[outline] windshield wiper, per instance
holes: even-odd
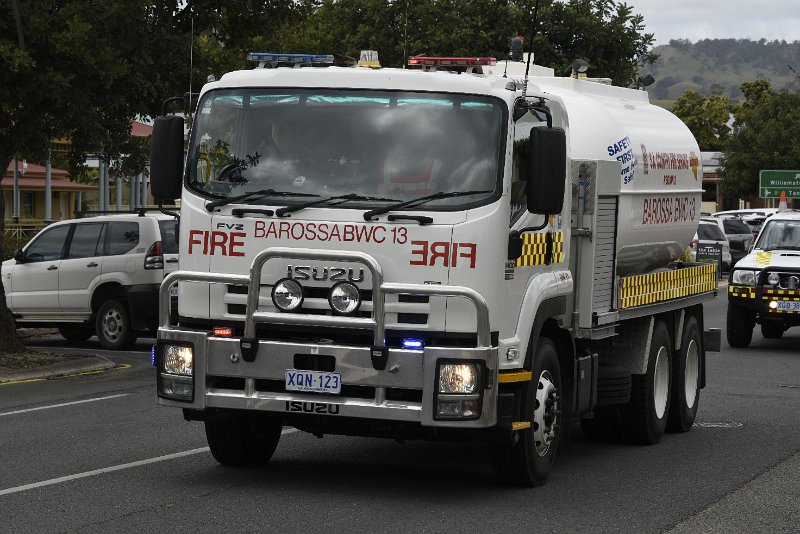
[[[435,200],[454,197],[489,193],[493,192],[490,190],[483,190],[479,191],[463,191],[441,192],[402,202],[381,208],[370,210],[364,213],[363,217],[365,221],[372,221],[374,217],[399,209],[413,206]]]
[[[341,202],[337,203],[337,205],[352,200],[379,201],[396,202],[396,199],[377,197],[367,196],[356,194],[346,194],[344,195],[334,196],[302,203],[292,206],[288,206],[280,208],[275,211],[275,215],[279,217],[311,207],[324,204],[331,201],[340,200]]]
[[[318,197],[319,195],[310,193],[306,193],[286,191],[278,191],[271,189],[267,189],[263,190],[253,191],[237,196],[213,200],[208,202],[205,207],[208,212],[212,212],[217,207],[246,200],[256,200],[254,199],[270,196],[287,196],[310,197]]]

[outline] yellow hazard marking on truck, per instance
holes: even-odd
[[[547,232],[539,233],[525,233],[521,236],[522,242],[522,254],[516,261],[516,267],[524,267],[542,265],[546,265],[547,255]],[[550,233],[552,237],[552,256],[550,264],[557,264],[562,262],[564,257],[564,232],[559,231]]]
[[[498,374],[498,383],[508,383],[530,381],[532,378],[532,371],[516,371],[514,372],[502,372]]]
[[[755,256],[755,263],[760,266],[767,266],[771,264],[772,256],[772,252],[757,252]]]
[[[744,286],[729,286],[728,291],[730,296],[743,298],[756,299],[756,291],[754,287]]]
[[[717,287],[717,275],[716,264],[703,265],[655,273],[625,277],[619,278],[619,308],[623,309],[652,304],[679,298],[715,291]]]
[[[523,422],[512,422],[512,431],[517,431],[529,428],[531,427],[531,423],[527,421]]]

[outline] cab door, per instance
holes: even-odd
[[[16,262],[12,272],[12,291],[10,300],[12,312],[25,316],[32,315],[51,315],[59,313],[59,270],[68,235],[71,230],[71,225],[60,225],[43,230],[24,250],[24,259],[22,263]]]
[[[93,281],[101,275],[103,242],[105,223],[97,222],[84,222],[76,224],[59,270],[59,285],[60,311],[66,313],[90,313],[90,289],[94,287]]]

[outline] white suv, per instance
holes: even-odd
[[[56,327],[68,341],[83,341],[96,334],[103,347],[118,349],[132,345],[140,331],[156,331],[158,320],[158,292],[164,275],[178,268],[178,222],[176,218],[160,213],[111,215],[57,222],[43,229],[22,249],[14,252],[14,259],[3,262],[0,272],[8,306],[18,326],[35,327]]]

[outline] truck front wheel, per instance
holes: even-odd
[[[768,338],[776,339],[781,338],[785,330],[784,326],[782,322],[775,321],[773,322],[765,322],[761,324],[761,330],[763,337]]]
[[[729,302],[727,309],[727,316],[726,333],[728,342],[731,347],[740,348],[747,348],[751,342],[753,331],[755,324],[755,314],[751,311],[737,306]]]
[[[230,419],[205,421],[205,430],[208,444],[214,458],[221,464],[229,466],[252,466],[266,464],[271,458],[275,451],[282,432],[282,425],[280,421],[258,414],[247,414]]]
[[[624,406],[622,416],[625,436],[631,443],[652,444],[659,442],[666,426],[670,407],[671,363],[672,345],[667,328],[662,321],[656,321],[653,332],[648,359],[647,371],[645,375],[633,375],[632,380],[630,402]]]
[[[493,467],[500,479],[507,483],[523,486],[537,486],[543,484],[547,478],[554,463],[563,427],[561,411],[561,376],[557,350],[551,339],[541,337],[535,354],[531,381],[527,383],[522,393],[522,406],[521,411],[523,420],[530,423],[530,427],[515,431],[510,441],[492,444]]]

